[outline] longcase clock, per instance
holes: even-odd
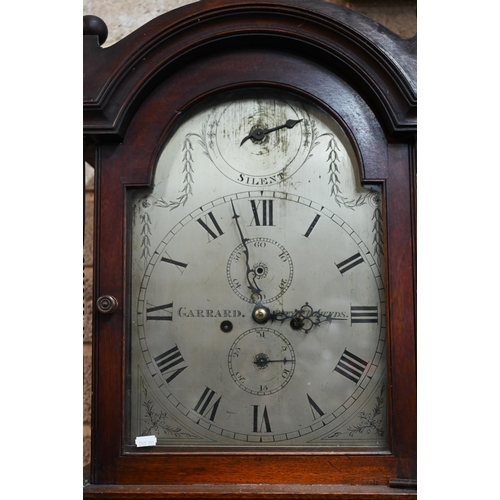
[[[404,498],[416,496],[415,235],[415,148],[416,126],[415,40],[403,40],[372,21],[342,7],[318,1],[201,1],[159,17],[106,50],[100,46],[107,30],[101,19],[84,17],[84,129],[87,159],[96,167],[92,439],[90,475],[83,498],[295,498]]]

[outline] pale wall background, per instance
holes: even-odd
[[[168,11],[190,3],[196,3],[192,0],[83,0],[83,15],[90,14],[100,17],[106,24],[108,28],[108,37],[103,47],[112,45],[152,19]],[[92,337],[91,326],[92,304],[92,234],[94,193],[93,188],[93,168],[87,165],[86,170],[84,264],[84,325],[83,348],[84,363],[83,384],[83,466],[90,462],[90,441],[91,387],[91,347]],[[404,38],[415,36],[417,29],[416,0],[394,0],[378,1],[356,0],[349,1],[343,0],[327,0],[331,3],[339,4],[360,12],[378,22]]]

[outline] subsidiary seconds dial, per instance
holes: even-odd
[[[243,244],[238,245],[229,256],[227,267],[227,276],[229,284],[236,295],[247,302],[269,303],[281,297],[291,285],[293,277],[293,264],[289,253],[284,246],[269,238],[258,237],[246,240],[246,244],[251,262],[248,270],[244,267],[245,251]],[[255,294],[246,284],[249,278],[258,286],[259,293]]]

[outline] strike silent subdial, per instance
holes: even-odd
[[[256,395],[266,395],[275,393],[285,387],[292,377],[295,369],[295,354],[292,346],[288,340],[279,332],[268,328],[258,327],[249,330],[241,334],[233,343],[228,354],[228,365],[231,376],[237,385],[246,392]]]
[[[289,253],[282,245],[271,239],[270,238],[251,238],[246,240],[246,247],[242,244],[238,245],[230,255],[227,265],[227,278],[234,293],[244,300],[251,303],[269,303],[281,297],[289,288],[293,278],[293,264]],[[248,267],[245,258],[245,248],[249,253],[249,260]],[[247,284],[254,282],[255,286],[251,287]],[[253,293],[258,286],[259,293]]]

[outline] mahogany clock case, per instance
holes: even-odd
[[[213,0],[197,2],[159,17],[109,48],[101,49],[96,28],[88,28],[84,37],[84,132],[87,158],[96,166],[94,253],[94,298],[115,297],[118,306],[112,311],[95,311],[93,330],[93,384],[91,470],[90,483],[84,490],[85,498],[167,498],[203,495],[242,495],[241,484],[268,484],[260,489],[247,487],[247,495],[274,497],[283,483],[282,491],[295,491],[310,498],[327,493],[322,485],[331,484],[330,497],[352,498],[340,485],[355,485],[352,494],[388,498],[413,496],[415,491],[389,487],[415,484],[416,476],[415,227],[416,40],[403,40],[378,24],[350,10],[324,2],[283,0],[254,2]],[[130,192],[152,185],[157,159],[166,140],[185,115],[204,101],[224,93],[258,89],[297,96],[324,110],[340,124],[353,147],[363,183],[379,186],[383,195],[388,385],[388,449],[375,452],[368,449],[254,448],[236,449],[170,448],[141,452],[126,444],[131,301],[130,277]],[[210,484],[203,494],[197,484]],[[133,497],[128,485],[138,485]]]

